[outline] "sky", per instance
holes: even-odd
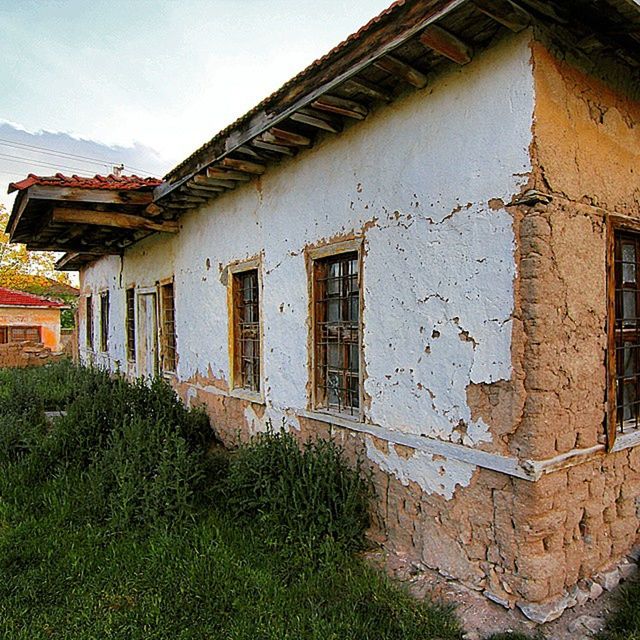
[[[124,163],[125,172],[160,176],[314,60],[388,6],[391,0],[141,0],[0,0],[0,201],[9,206],[12,198],[6,194],[8,184],[31,172],[46,176],[56,172],[88,174],[109,172],[114,164]]]

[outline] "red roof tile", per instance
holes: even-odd
[[[63,303],[35,295],[0,287],[0,306],[41,307],[53,307],[58,308],[68,306]]]
[[[162,181],[152,177],[142,178],[135,175],[125,176],[117,176],[112,174],[107,176],[96,175],[92,177],[83,177],[76,175],[66,176],[58,172],[55,176],[38,176],[30,173],[25,179],[18,182],[9,184],[8,193],[24,190],[34,185],[96,189],[133,190],[145,188],[152,188],[158,186]]]

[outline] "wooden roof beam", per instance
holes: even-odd
[[[119,191],[111,189],[96,189],[37,185],[32,185],[27,192],[29,198],[34,199],[54,200],[72,202],[83,202],[114,204],[147,205],[153,201],[153,191],[123,190]]]
[[[187,182],[187,187],[193,187],[202,189],[207,191],[216,192],[221,192],[225,190],[225,186],[220,184],[218,178],[210,178],[206,175],[195,175],[191,180]]]
[[[483,13],[512,31],[517,33],[528,27],[531,23],[531,15],[521,7],[508,0],[473,0],[473,4]]]
[[[235,181],[248,181],[252,178],[250,176],[244,173],[236,171],[230,170],[224,170],[217,167],[209,167],[207,170],[207,174],[209,178],[216,179],[221,179]]]
[[[263,134],[263,138],[257,138],[252,141],[252,145],[261,149],[265,150],[270,151],[284,155],[293,156],[295,152],[290,147],[266,141]]]
[[[355,90],[370,98],[386,102],[390,102],[392,98],[389,94],[374,84],[367,81],[362,78],[356,76],[347,80],[345,84]]]
[[[465,65],[472,61],[473,53],[473,48],[451,33],[436,24],[426,27],[419,37],[420,42],[426,47],[433,50],[443,56],[460,65]]]
[[[390,74],[398,77],[405,82],[419,89],[424,88],[427,83],[427,76],[410,65],[391,55],[386,55],[373,62],[374,66]]]
[[[368,114],[367,107],[355,101],[331,95],[325,94],[315,100],[311,106],[316,109],[339,115],[348,117],[359,120],[364,120]]]
[[[131,230],[143,230],[176,233],[178,229],[177,223],[157,223],[141,216],[136,215],[112,212],[101,212],[88,210],[57,207],[53,209],[52,218],[53,223],[82,224]]]
[[[266,168],[264,164],[226,157],[221,160],[220,166],[242,172],[254,175],[260,175],[264,173]]]
[[[291,115],[290,119],[294,121],[326,131],[333,133],[339,133],[342,129],[341,123],[339,123],[334,119],[327,117],[320,112],[310,109],[303,108]]]
[[[264,133],[262,137],[267,141],[286,146],[303,147],[311,147],[312,141],[309,137],[283,129],[279,127],[272,127],[271,129]]]

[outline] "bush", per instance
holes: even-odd
[[[225,489],[227,507],[238,517],[250,519],[259,518],[265,522],[265,530],[271,533],[272,542],[291,542],[311,550],[318,549],[329,539],[350,548],[362,547],[364,531],[369,524],[368,505],[372,486],[362,478],[360,462],[352,469],[346,464],[342,449],[332,440],[320,440],[305,443],[301,448],[293,435],[282,432],[270,432],[256,436],[249,444],[242,447],[231,458]]]

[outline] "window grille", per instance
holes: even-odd
[[[359,413],[360,403],[360,291],[358,254],[354,252],[317,260],[314,264],[315,390],[317,406],[335,410],[353,415]]]
[[[176,344],[175,321],[174,286],[172,282],[160,286],[161,320],[162,356],[162,367],[163,371],[175,372],[176,368]]]
[[[234,274],[233,294],[234,302],[234,339],[235,343],[234,382],[236,386],[256,392],[260,392],[260,300],[258,270],[253,269]]]
[[[135,335],[136,331],[135,322],[135,289],[132,287],[126,289],[126,325],[127,347],[127,357],[130,362],[135,362],[136,358]]]
[[[100,350],[105,353],[108,349],[109,321],[109,292],[105,291],[100,294]]]

